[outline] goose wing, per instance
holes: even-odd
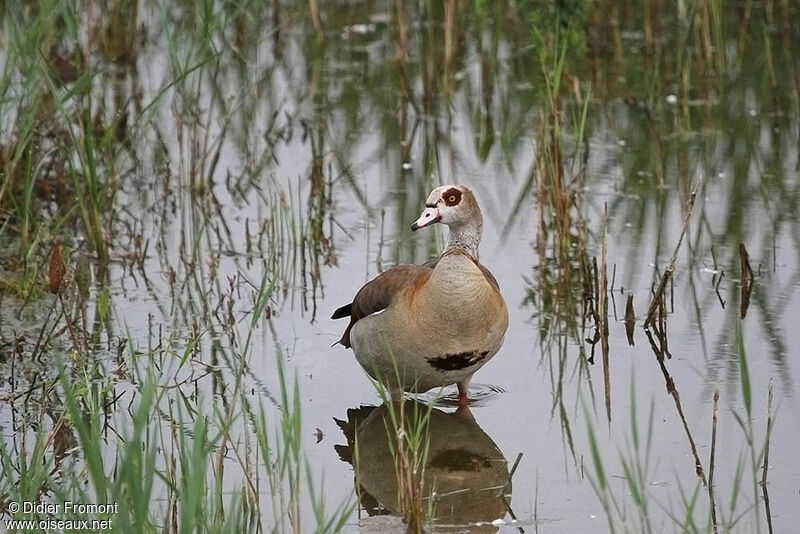
[[[401,292],[407,288],[422,285],[430,276],[434,267],[428,266],[431,262],[421,265],[399,265],[384,272],[363,286],[357,293],[352,302],[337,309],[332,316],[332,320],[350,316],[350,321],[342,336],[338,342],[347,348],[351,347],[350,340],[350,331],[358,320],[386,309]]]

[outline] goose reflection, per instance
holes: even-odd
[[[471,526],[470,532],[493,532],[497,530],[490,522],[504,517],[510,510],[511,485],[507,460],[493,440],[478,425],[468,407],[463,407],[450,413],[413,401],[406,401],[403,408],[406,414],[429,412],[429,443],[421,492],[424,509],[432,511],[431,518],[436,525]],[[347,445],[334,445],[340,459],[354,466],[356,488],[362,506],[369,516],[398,513],[398,484],[388,429],[393,428],[389,405],[378,406],[364,406],[347,410],[347,420],[334,419],[347,438]],[[356,447],[359,456],[354,459]]]

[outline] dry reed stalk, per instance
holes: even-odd
[[[313,26],[315,31],[321,36],[323,29],[319,10],[319,6],[317,0],[309,0],[309,8]]]
[[[689,222],[693,211],[697,195],[703,183],[703,179],[701,175],[687,202],[687,209],[682,228],[677,245],[674,250],[669,264],[662,276],[652,299],[649,305],[644,324],[646,328],[654,323],[654,316],[660,302],[663,298],[667,283],[672,276],[674,272],[677,255],[685,235],[688,229]]]
[[[454,48],[455,14],[458,7],[458,0],[447,0],[445,3],[444,40],[444,73],[446,86],[449,86],[448,78],[450,73],[450,68],[454,53]]]
[[[607,295],[608,289],[607,264],[607,224],[608,220],[607,205],[605,205],[604,210],[601,263],[600,272],[601,270],[600,281],[602,286],[599,291],[598,303],[600,324],[599,322],[601,348],[603,361],[605,404],[608,422],[611,422],[611,393],[609,356],[608,301]]]
[[[762,488],[762,493],[765,505],[765,511],[769,534],[773,533],[772,521],[769,497],[767,486],[767,478],[769,463],[769,451],[772,428],[773,410],[773,382],[770,380],[768,388],[768,412],[766,438],[764,453],[764,459],[760,484]]]
[[[695,464],[695,471],[697,475],[701,480],[704,486],[708,487],[708,482],[697,449],[696,443],[688,426],[682,407],[680,396],[674,381],[666,367],[664,347],[660,348],[655,343],[650,329],[645,329],[645,333],[659,365],[663,376],[668,394],[673,397],[677,412],[681,421],[690,446],[691,451]]]
[[[754,282],[754,275],[749,260],[749,255],[743,242],[739,244],[740,266],[740,292],[741,296],[740,301],[740,315],[742,319],[746,316],[748,310]]]
[[[712,420],[712,427],[711,448],[709,466],[708,491],[711,509],[711,515],[713,530],[715,534],[718,532],[713,482],[714,482],[715,455],[716,451],[716,437],[717,431],[718,409],[719,394],[716,390],[713,397]]]
[[[635,314],[633,303],[633,295],[629,294],[627,297],[625,312],[625,326],[627,339],[630,346],[634,346],[634,340],[633,336],[636,319]]]

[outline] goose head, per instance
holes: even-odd
[[[466,248],[477,259],[477,249],[481,238],[483,218],[476,197],[470,189],[462,185],[445,185],[433,189],[427,198],[424,210],[418,219],[411,226],[412,231],[427,227],[437,223],[448,225],[450,232],[448,248],[455,246]]]

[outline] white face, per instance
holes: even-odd
[[[464,187],[453,185],[447,185],[435,188],[430,194],[426,201],[426,207],[419,218],[413,224],[411,228],[414,231],[431,225],[440,222],[447,224],[453,224],[461,221],[465,215],[461,201],[463,197]]]

